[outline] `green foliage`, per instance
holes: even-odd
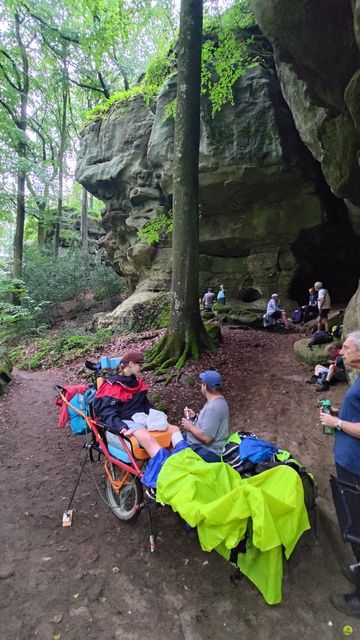
[[[157,243],[160,239],[165,238],[168,234],[172,233],[173,227],[172,210],[166,213],[157,213],[155,217],[144,226],[138,233],[138,239],[143,242],[149,245],[153,245]]]
[[[112,336],[112,330],[101,330],[93,333],[85,332],[80,329],[73,328],[62,332],[55,336],[37,339],[30,347],[22,346],[14,348],[10,352],[10,357],[13,363],[18,367],[24,369],[36,370],[41,368],[45,369],[55,365],[58,366],[68,363],[82,356],[88,356],[102,348],[104,344],[110,340]]]
[[[152,99],[157,96],[165,80],[170,74],[174,60],[174,54],[158,54],[151,60],[146,69],[142,83],[126,91],[118,91],[111,95],[109,99],[104,99],[98,104],[85,114],[85,124],[94,120],[100,119],[109,115],[116,109],[126,106],[131,99],[138,95],[142,95],[146,104],[149,105]]]
[[[208,95],[212,106],[212,118],[227,103],[234,104],[233,91],[233,86],[246,70],[259,64],[259,54],[252,49],[253,39],[252,30],[256,23],[248,0],[237,1],[235,5],[222,15],[212,19],[204,28],[204,41],[202,49],[202,93]]]
[[[26,335],[39,335],[47,328],[53,326],[59,315],[61,304],[68,300],[77,300],[74,316],[84,309],[85,293],[90,290],[96,291],[102,289],[102,299],[117,295],[124,289],[124,281],[110,268],[83,254],[80,250],[70,251],[63,257],[55,262],[50,254],[39,253],[34,250],[28,250],[25,255],[23,275],[24,281],[16,280],[5,274],[0,277],[0,342]],[[22,304],[17,306],[11,304],[11,298],[15,292],[20,297]]]
[[[94,120],[101,119],[111,114],[112,112],[120,107],[125,107],[131,99],[138,95],[142,95],[147,104],[158,88],[151,86],[146,87],[138,85],[126,91],[119,91],[114,93],[110,98],[103,100],[85,114],[85,124],[86,124]]]
[[[212,106],[212,117],[227,103],[233,104],[233,86],[245,71],[259,63],[259,56],[253,47],[253,30],[255,26],[255,19],[248,0],[237,0],[233,6],[225,12],[212,17],[205,22],[204,29],[204,39],[202,49],[202,93],[208,95]],[[147,105],[159,93],[164,81],[176,72],[175,46],[159,52],[149,63],[147,67],[141,84],[128,91],[115,92],[108,100],[104,100],[86,114],[86,123],[109,115],[113,109],[126,104],[129,99],[136,95],[142,94]],[[176,109],[176,99],[165,106],[166,118],[175,117]]]

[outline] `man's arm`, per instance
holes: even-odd
[[[318,300],[317,300],[319,312],[323,308],[325,300],[325,292],[320,298],[318,295]]]
[[[182,419],[182,428],[187,431],[189,432],[200,441],[205,443],[206,444],[210,444],[214,439],[214,437],[208,435],[203,432],[200,427],[188,420],[184,419]]]
[[[320,421],[323,425],[333,427],[337,427],[341,422],[341,430],[350,435],[357,438],[360,438],[360,422],[356,423],[351,422],[343,420],[339,420],[337,416],[330,415],[321,411],[320,414]]]

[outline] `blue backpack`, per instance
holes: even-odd
[[[70,401],[71,405],[84,413],[87,417],[91,417],[92,402],[97,391],[95,387],[91,387],[83,393],[77,393]],[[72,407],[68,407],[69,421],[72,432],[76,435],[82,435],[88,433],[89,429],[87,424],[83,417],[76,412]]]
[[[293,322],[294,323],[299,323],[302,321],[303,315],[303,309],[301,308],[297,308],[292,312],[291,319]]]

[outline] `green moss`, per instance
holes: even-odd
[[[105,118],[116,110],[119,111],[122,107],[124,111],[129,104],[130,100],[139,95],[143,97],[145,103],[149,104],[151,100],[159,92],[159,87],[151,85],[147,86],[136,86],[129,90],[116,92],[109,98],[104,100],[89,111],[86,112],[85,117],[85,125],[93,121]]]
[[[58,366],[71,362],[79,357],[87,355],[92,351],[100,349],[112,336],[112,330],[101,330],[95,333],[72,333],[68,331],[62,332],[56,337],[41,339],[37,340],[28,347],[20,346],[10,352],[10,356],[13,363],[21,369],[31,369],[29,370],[45,369],[55,365]]]

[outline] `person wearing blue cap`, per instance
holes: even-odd
[[[185,407],[184,412],[185,418],[181,420],[182,429],[187,432],[186,437],[187,442],[194,451],[207,462],[219,462],[221,453],[229,434],[230,420],[228,404],[223,395],[221,385],[222,379],[220,374],[214,370],[207,370],[199,375],[201,382],[201,393],[206,397],[206,403],[198,415],[190,408]]]

